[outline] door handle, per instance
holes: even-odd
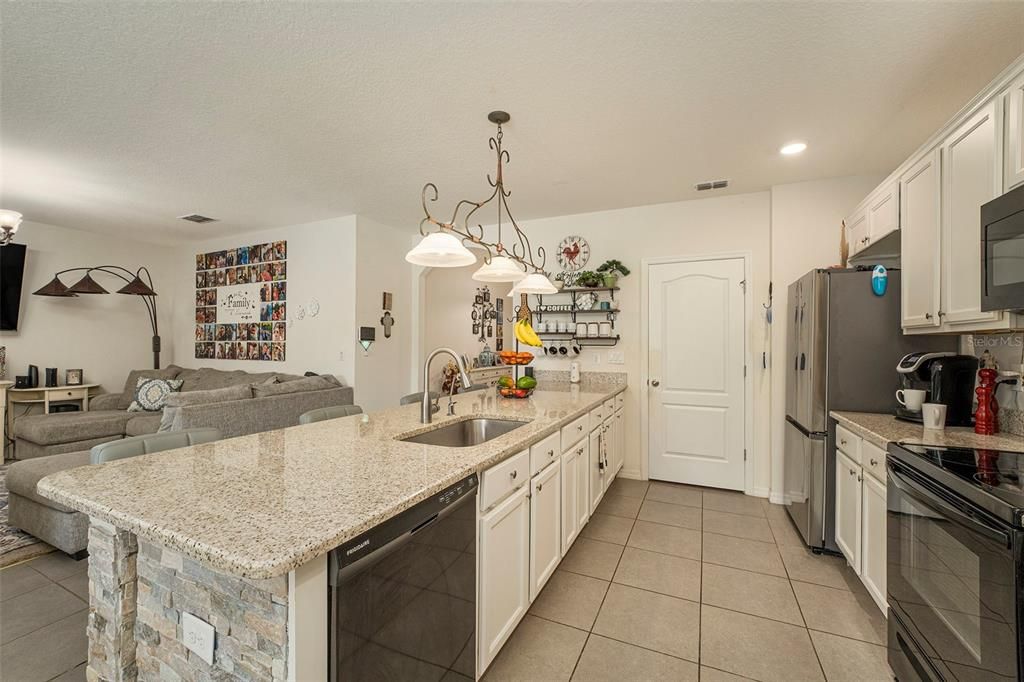
[[[652,380],[651,383],[652,387],[656,387],[660,386],[660,381],[656,380]]]
[[[801,353],[800,358],[800,366],[799,368],[801,371],[805,370],[806,366],[806,355],[803,353]]]

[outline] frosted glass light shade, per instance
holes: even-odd
[[[434,232],[427,235],[411,250],[406,254],[405,259],[412,264],[430,267],[462,267],[474,264],[477,259],[471,251],[464,246],[458,238],[448,232]]]
[[[515,285],[519,293],[536,294],[556,294],[558,290],[548,279],[544,274],[537,272],[528,275]]]
[[[494,256],[489,264],[485,264],[472,275],[473,280],[485,282],[518,282],[526,277],[525,272],[513,261],[507,257],[503,256]]]
[[[10,232],[12,234],[17,232],[23,217],[21,213],[12,210],[0,209],[0,228]]]

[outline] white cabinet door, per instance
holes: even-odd
[[[612,416],[605,420],[601,429],[601,437],[603,453],[603,460],[604,466],[602,470],[603,476],[603,485],[606,491],[613,481],[615,470],[612,463],[614,455],[614,417]]]
[[[624,464],[625,448],[625,424],[622,410],[619,410],[614,417],[615,453],[613,470],[616,474],[621,470]]]
[[[577,453],[576,475],[577,473],[576,500],[577,506],[576,511],[578,527],[581,531],[590,518],[590,440],[585,438],[573,447],[573,451]]]
[[[900,178],[901,271],[901,291],[902,325],[905,329],[939,326],[941,209],[940,204],[940,151],[936,149],[926,155]]]
[[[869,243],[877,241],[899,228],[899,181],[894,181],[879,191],[871,200],[867,208],[867,218]]]
[[[995,118],[995,102],[990,102],[945,139],[941,146],[942,180],[942,270],[940,318],[943,323],[958,324],[996,321],[1004,313],[997,311],[981,312],[981,275],[980,206],[998,195],[1002,182],[999,165],[998,129]]]
[[[883,613],[887,614],[886,585],[886,486],[871,475],[863,475],[862,490],[862,508],[861,579],[870,594]]]
[[[593,514],[603,498],[605,487],[605,478],[601,429],[597,428],[591,432],[589,438],[589,466],[590,478],[589,482],[590,498],[589,514]]]
[[[494,658],[528,609],[530,602],[529,576],[530,550],[529,546],[530,524],[530,485],[523,485],[503,502],[481,517],[479,523],[478,592],[477,596],[479,637],[478,673],[482,673]]]
[[[862,210],[846,219],[847,238],[849,247],[849,255],[852,256],[864,248],[867,244],[869,240],[868,223],[866,212]]]
[[[835,531],[836,543],[858,576],[861,571],[861,507],[862,503],[861,492],[861,466],[841,452],[837,451],[836,468]]]
[[[1008,191],[1018,185],[1024,183],[1024,75],[1020,75],[1010,86],[1008,90],[1003,96],[1005,129],[1004,134],[1004,180],[1003,191]]]
[[[555,570],[561,559],[561,471],[559,462],[553,462],[544,470],[532,478],[530,502],[530,601],[534,600]]]
[[[561,530],[560,553],[563,558],[580,532],[580,519],[578,513],[578,494],[579,478],[577,468],[580,464],[579,456],[582,451],[581,445],[562,454],[561,459],[560,483],[561,489]]]

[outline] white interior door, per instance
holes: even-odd
[[[648,352],[649,382],[649,472],[652,479],[739,490],[744,490],[745,394],[744,386],[745,342],[744,262],[742,258],[721,259],[658,264],[649,267]]]

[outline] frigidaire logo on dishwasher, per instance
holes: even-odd
[[[346,556],[350,556],[356,552],[366,547],[370,544],[370,539],[368,538],[363,541],[357,545],[350,548],[346,551]]]

